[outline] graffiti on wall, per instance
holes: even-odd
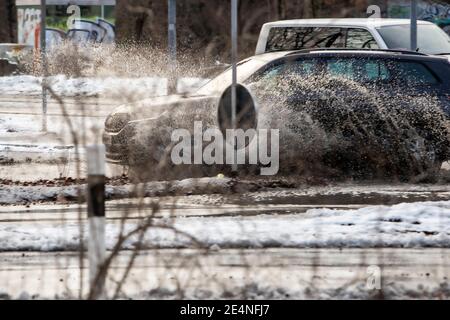
[[[65,32],[59,29],[49,28],[46,29],[46,42],[49,47],[60,44],[64,41],[71,41],[80,45],[86,45],[94,43],[113,44],[115,40],[115,26],[109,22],[98,17],[97,21],[83,20],[82,19],[74,21],[72,26]]]
[[[40,29],[41,13],[41,9],[29,8],[18,8],[18,39],[20,44],[33,45],[36,49],[39,45]]]
[[[445,31],[450,35],[450,4],[444,3],[437,1],[418,1],[418,15],[419,19],[429,21],[434,23],[441,27]],[[410,1],[403,0],[399,1],[391,0],[389,3],[388,13],[389,17],[396,18],[410,18]]]
[[[442,28],[450,35],[450,4],[430,3],[422,8],[421,17],[424,20],[431,21],[437,24]]]
[[[57,28],[46,28],[46,45],[50,48],[53,46],[61,44],[64,41],[71,41],[81,45],[86,45],[94,43],[113,44],[115,40],[115,26],[111,23],[98,17],[95,21],[81,19],[80,12],[75,6],[69,6],[67,11],[68,15],[67,24],[67,32]],[[37,49],[40,45],[41,10],[39,8],[27,7],[18,8],[18,39],[20,44],[25,44],[30,45]]]

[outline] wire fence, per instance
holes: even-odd
[[[196,141],[196,122],[201,121],[206,126],[199,129],[202,140],[209,126],[220,133],[218,100],[232,78],[223,63],[213,64],[179,53],[176,68],[166,68],[173,57],[159,50],[132,45],[82,47],[66,43],[48,52],[46,66],[30,60],[23,67],[34,76],[44,76],[45,81],[22,79],[24,88],[20,93],[0,95],[0,112],[9,115],[0,121],[5,141],[0,147],[0,299],[403,299],[422,298],[449,299],[449,193],[450,169],[447,163],[425,176],[416,173],[428,165],[429,152],[418,144],[418,160],[406,157],[395,163],[392,153],[403,154],[404,141],[416,141],[422,134],[399,106],[420,107],[430,135],[439,140],[437,144],[445,150],[445,126],[433,100],[426,96],[409,99],[400,93],[387,99],[350,80],[322,77],[283,77],[279,82],[263,77],[246,84],[257,101],[258,124],[268,124],[267,129],[280,129],[279,174],[272,176],[259,175],[269,164],[239,165],[236,173],[228,163],[174,163],[173,151],[185,135],[188,142],[177,156],[195,158],[196,147],[203,152],[213,139]],[[47,96],[46,130],[40,131],[41,97],[30,95],[41,87]],[[300,89],[295,96],[320,104],[305,104],[307,112],[299,112],[290,100],[292,88]],[[313,114],[319,106],[325,108],[324,97],[331,98],[344,116],[331,107],[324,113]],[[315,115],[327,125],[325,116],[332,117],[336,125],[326,129],[310,119]],[[173,78],[178,79],[179,97],[167,96]],[[247,67],[245,61],[237,64],[237,81],[242,82]],[[395,140],[388,153],[377,149],[389,136]],[[137,123],[125,141],[119,136],[129,122]],[[202,92],[205,85],[217,90],[212,99],[207,100]],[[348,148],[345,134],[355,136],[357,148]],[[356,111],[359,106],[369,107],[374,117]],[[298,66],[291,60],[278,74]],[[227,147],[222,145],[209,155],[214,158]],[[184,129],[178,140],[172,140],[173,131]],[[349,162],[349,153],[361,162]],[[341,93],[358,93],[358,99]],[[274,161],[274,154],[267,153],[265,158]],[[411,179],[399,181],[406,173]],[[106,145],[107,164],[102,146]],[[369,168],[371,175],[360,175]]]

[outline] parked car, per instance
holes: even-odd
[[[31,46],[11,43],[0,43],[0,76],[8,76],[13,74],[18,71],[18,63],[23,57],[27,55],[31,55],[33,50]]]
[[[426,94],[436,98],[449,121],[450,117],[450,63],[446,58],[411,52],[379,50],[357,50],[343,49],[327,50],[314,49],[299,51],[283,51],[260,54],[241,61],[238,65],[238,82],[247,85],[266,79],[273,80],[288,74],[306,77],[313,75],[342,77],[371,87],[375,95],[403,94],[405,98],[419,96]],[[181,96],[158,97],[119,107],[106,119],[103,140],[106,146],[108,162],[129,166],[134,176],[144,177],[148,170],[157,168],[157,163],[168,149],[167,141],[162,141],[160,132],[161,128],[192,128],[194,121],[200,120],[210,125],[217,125],[217,102],[231,82],[231,69],[228,69],[192,94]],[[422,105],[406,106],[400,101],[390,105],[386,110],[405,109],[405,117],[410,117],[423,137],[423,142],[432,158],[430,162],[423,166],[417,174],[436,171],[450,156],[449,142],[444,119],[434,118],[428,123]],[[324,128],[335,128],[343,116],[337,108],[330,108],[332,97],[314,97],[315,90],[311,90],[312,101],[315,108],[309,110],[317,122]],[[304,92],[298,92],[296,85],[287,83],[286,86],[294,86],[286,91],[294,109],[301,111],[307,96]],[[368,115],[375,114],[370,105],[366,104],[360,108]],[[350,103],[359,97],[352,96],[345,99]],[[364,116],[366,121],[374,122],[378,119]],[[399,135],[385,139],[401,139]],[[337,92],[345,88],[335,88]],[[412,146],[411,153],[415,152]],[[257,92],[255,98],[259,98]]]
[[[0,57],[0,76],[8,76],[14,74],[18,69],[17,64],[13,63],[6,59],[1,59]]]
[[[268,52],[287,50],[296,50],[312,48],[341,48],[364,49],[385,49],[410,50],[410,19],[353,19],[306,19],[279,21],[264,24],[261,30],[256,50],[256,55]],[[435,24],[425,21],[418,21],[418,52],[450,56],[450,37]]]

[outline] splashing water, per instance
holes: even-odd
[[[280,174],[321,175],[343,177],[382,178],[386,177],[409,178],[436,171],[442,161],[448,159],[450,152],[448,133],[438,101],[435,97],[425,94],[410,96],[391,87],[386,90],[375,85],[362,84],[349,79],[323,75],[303,77],[290,75],[274,79],[258,81],[250,85],[259,105],[258,119],[260,128],[280,128]],[[100,77],[116,76],[139,77],[151,76],[170,77],[173,70],[168,67],[170,63],[166,53],[156,48],[145,48],[133,45],[80,47],[65,43],[49,52],[49,74],[62,74],[73,77],[95,76]],[[187,76],[199,76],[199,70],[208,65],[205,61],[181,55],[175,73]],[[192,128],[190,117],[181,110],[171,117],[172,123],[167,128]],[[200,109],[196,119],[215,119],[216,106]],[[40,73],[39,63],[29,63],[26,68],[35,73]],[[161,145],[154,147],[165,151],[167,146],[157,139]],[[152,137],[159,137],[152,128]],[[136,100],[135,94],[131,92],[132,100]],[[122,94],[127,94],[125,86]],[[167,129],[163,136],[168,136]]]
[[[186,54],[178,53],[176,66],[172,66],[172,63],[169,58],[166,51],[155,47],[144,46],[131,43],[118,45],[92,44],[88,46],[83,46],[77,45],[71,42],[66,42],[52,48],[47,52],[48,70],[47,68],[48,75],[65,75],[71,77],[108,77],[113,76],[124,77],[141,77],[154,76],[167,77],[173,75],[174,71],[177,75],[188,76],[205,76],[214,71],[213,68],[209,68],[212,62],[200,57],[194,57]],[[34,75],[42,75],[42,68],[39,56],[32,56],[22,62],[22,68],[24,72]]]
[[[435,97],[427,95],[408,96],[391,87],[387,90],[373,85],[365,85],[349,79],[324,75],[304,77],[288,75],[277,79],[259,81],[251,85],[260,104],[259,121],[260,126],[280,129],[280,153],[281,169],[287,173],[320,174],[366,178],[378,178],[393,177],[403,179],[409,179],[423,174],[427,176],[439,167],[441,163],[449,157],[449,134],[445,124],[444,116]]]

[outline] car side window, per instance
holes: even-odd
[[[332,76],[343,77],[362,82],[388,82],[391,78],[391,74],[384,60],[378,59],[353,59],[327,59],[327,73]]]
[[[366,79],[369,81],[388,81],[390,78],[390,73],[386,64],[381,61],[369,61],[365,66],[365,71]]]
[[[327,66],[327,74],[334,76],[343,77],[353,79],[354,77],[354,67],[351,61],[343,60],[345,59],[339,60],[333,60],[335,59],[328,61]]]
[[[367,30],[359,28],[351,28],[347,30],[346,47],[354,49],[380,49],[376,41],[370,32]]]
[[[287,75],[297,75],[305,77],[312,75],[316,72],[317,61],[313,60],[298,60],[292,61],[272,66],[267,69],[260,74],[253,77],[248,81],[253,82],[262,80],[265,81],[270,81],[278,79],[283,77]]]
[[[419,62],[384,59],[350,58],[321,58],[317,59],[301,59],[294,61],[289,61],[276,65],[270,67],[257,76],[253,77],[249,82],[264,81],[276,81],[288,75],[294,75],[304,77],[313,75],[322,76],[324,74],[335,77],[341,77],[364,83],[369,83],[390,84],[402,87],[414,87],[438,84],[439,80],[425,65]]]
[[[270,30],[266,46],[266,52],[286,50],[296,50],[308,48],[343,48],[345,45],[345,30],[338,27],[275,27],[270,29]]]
[[[417,62],[402,61],[402,62],[395,63],[395,66],[398,78],[397,81],[405,83],[405,85],[410,86],[433,85],[440,83],[436,77],[424,64]]]
[[[380,59],[366,59],[346,58],[342,59],[330,58],[326,59],[303,59],[292,61],[269,67],[259,75],[254,77],[249,82],[253,82],[261,80],[268,81],[274,81],[288,75],[295,75],[303,77],[326,74],[335,77],[342,77],[361,82],[389,82],[393,79],[386,60]]]

